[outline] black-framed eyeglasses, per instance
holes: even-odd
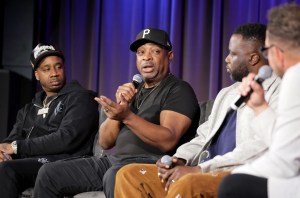
[[[272,44],[268,47],[266,47],[264,46],[260,48],[260,51],[264,58],[268,59],[268,50],[273,47],[276,46]]]
[[[261,54],[265,57],[264,58],[268,59],[268,50],[273,47],[277,47],[281,52],[284,52],[282,49],[273,44],[272,44],[268,47],[264,47],[266,46],[261,47],[260,50]]]

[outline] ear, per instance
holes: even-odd
[[[41,80],[39,79],[39,75],[37,71],[34,71],[35,77],[37,81]]]
[[[280,64],[282,67],[282,69],[285,69],[285,60],[283,51],[276,47],[275,50],[276,50],[275,53],[276,57],[280,63]]]
[[[173,51],[169,51],[168,54],[168,58],[170,63],[173,59],[173,55],[174,57]]]
[[[250,55],[249,62],[252,66],[257,64],[260,60],[260,56],[256,53],[253,53]]]

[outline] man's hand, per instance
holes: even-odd
[[[96,101],[100,104],[101,104],[107,117],[113,120],[122,121],[133,113],[130,109],[127,101],[123,95],[124,94],[121,94],[119,103],[117,103],[108,98],[104,96],[100,96],[100,98],[95,98]]]
[[[261,113],[263,111],[268,108],[268,104],[265,99],[263,87],[254,80],[255,74],[251,73],[246,77],[244,77],[240,86],[239,87],[239,93],[243,96],[247,96],[251,90],[253,91],[249,98],[246,102],[247,105],[253,109],[256,114],[257,115]]]
[[[178,180],[183,176],[190,173],[199,173],[201,172],[201,168],[198,166],[183,166],[179,165],[164,172],[164,174],[161,174],[160,177],[162,182],[166,181],[165,187],[165,191],[169,191],[168,190],[170,186],[170,185]]]
[[[172,163],[171,165],[167,165],[161,162],[161,159],[159,159],[156,163],[156,164],[158,168],[158,173],[162,173],[163,174],[164,172],[172,167],[174,167],[180,165],[185,165],[185,160],[181,159],[178,158],[173,156],[172,159]]]
[[[10,154],[14,154],[13,150],[10,144],[8,143],[4,143],[0,144],[0,162],[8,160],[11,160],[12,159],[10,155]]]
[[[156,164],[158,168],[158,175],[163,183],[164,182],[166,181],[165,190],[168,191],[170,185],[184,175],[189,173],[193,173],[200,172],[200,167],[193,167],[185,166],[185,160],[177,158],[178,157],[172,157],[172,164],[170,165],[163,164],[161,161],[161,159],[158,160]]]
[[[123,97],[127,102],[128,103],[132,102],[132,101],[134,97],[137,92],[137,88],[136,90],[133,84],[134,83],[127,83],[125,84],[124,84],[118,87],[118,88],[115,95],[116,96],[116,100],[118,104],[121,104],[121,97]]]

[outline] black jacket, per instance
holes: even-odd
[[[18,112],[16,122],[10,134],[3,142],[11,142],[15,140],[17,141],[17,156],[12,156],[15,158],[19,158],[39,156],[52,156],[59,159],[66,158],[73,156],[79,156],[92,154],[93,141],[99,125],[99,119],[98,104],[94,99],[96,94],[81,87],[79,83],[75,81],[65,85],[53,99],[49,107],[48,113],[43,118],[43,115],[38,113],[43,106],[42,102],[45,97],[45,92],[40,92],[36,94],[34,99]]]

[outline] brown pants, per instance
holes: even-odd
[[[150,164],[131,164],[125,166],[118,171],[116,178],[115,192],[114,194],[115,198],[130,198],[134,197],[147,198],[159,198],[163,197],[170,198],[213,198],[217,197],[217,193],[218,187],[220,183],[224,176],[225,176],[231,173],[227,172],[216,172],[191,174],[187,174],[171,185],[169,190],[167,193],[164,189],[165,184],[160,181],[158,174],[156,165]]]

